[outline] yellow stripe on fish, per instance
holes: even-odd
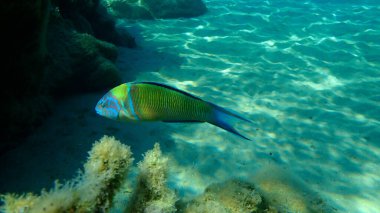
[[[238,132],[229,124],[232,119],[238,119],[250,122],[250,121],[236,114],[209,102],[205,101],[186,92],[167,85],[153,82],[137,82],[135,83],[126,83],[118,86],[112,89],[101,98],[95,108],[98,114],[111,119],[125,121],[153,121],[176,122],[207,122],[213,124],[244,138],[250,140]]]

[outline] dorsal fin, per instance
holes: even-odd
[[[204,101],[202,99],[191,94],[182,90],[180,90],[176,88],[165,84],[153,82],[135,82],[135,84],[140,84],[138,83],[145,84],[149,84],[158,86],[166,88],[172,90],[176,91],[187,96],[189,96],[196,99]]]

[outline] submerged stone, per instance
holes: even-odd
[[[205,5],[202,0],[175,0],[177,1],[169,0],[143,0],[139,1],[133,0],[104,0],[103,2],[106,7],[116,16],[121,18],[140,19],[168,18],[178,18],[185,17],[183,18],[194,17],[199,16],[206,13],[207,9]]]
[[[91,91],[109,87],[120,83],[120,77],[117,69],[114,63],[117,56],[117,48],[113,44],[99,40],[89,34],[76,32],[62,19],[56,18],[55,22],[49,29],[49,36],[48,49],[52,59],[49,65],[48,77],[50,81],[46,82],[52,89],[55,94],[67,95],[76,92]]]
[[[34,1],[20,0],[12,1],[8,0],[0,7],[0,11],[4,18],[1,22],[4,30],[3,35],[4,39],[2,63],[2,72],[6,77],[2,78],[3,89],[1,95],[8,103],[1,109],[1,132],[4,136],[0,146],[0,151],[6,150],[11,144],[29,134],[41,123],[51,110],[53,97],[58,93],[69,94],[107,88],[116,84],[121,80],[114,64],[117,56],[117,50],[116,45],[132,47],[136,45],[133,38],[125,32],[118,32],[115,27],[115,22],[104,7],[99,4],[99,0],[75,0],[71,1],[61,0],[38,0]]]
[[[255,189],[254,185],[250,183],[237,180],[228,180],[228,181],[221,183],[212,184],[206,188],[204,193],[198,197],[187,203],[182,203],[182,212],[187,213],[197,213],[206,212],[213,213],[211,212],[220,213],[233,213],[256,212],[254,213],[265,212],[269,213],[272,212],[278,212],[274,208],[270,207],[263,197],[259,193],[257,189]]]

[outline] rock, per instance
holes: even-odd
[[[109,15],[103,5],[99,5],[99,0],[77,0],[71,1],[63,0],[59,0],[55,3],[59,9],[59,12],[62,16],[64,18],[71,21],[75,29],[79,31],[79,32],[91,34],[97,38],[106,41],[110,42],[116,45],[130,47],[135,47],[136,45],[133,37],[126,32],[118,31],[115,27],[115,22],[112,16]]]
[[[10,1],[2,2],[0,9],[2,16],[1,22],[2,29],[3,43],[2,50],[5,52],[2,55],[2,71],[7,77],[2,79],[7,80],[3,83],[12,83],[7,85],[7,90],[12,92],[12,96],[17,96],[34,95],[40,92],[39,86],[44,74],[45,69],[46,49],[45,45],[47,25],[49,18],[49,13],[48,8],[49,4],[49,0],[38,0],[31,2],[27,2],[20,0]]]
[[[111,87],[121,83],[119,74],[117,69],[113,62],[115,62],[117,55],[117,49],[113,44],[103,41],[98,40],[90,34],[75,32],[68,22],[61,18],[57,17],[52,20],[53,24],[49,27],[48,48],[51,57],[47,77],[49,80],[45,84],[52,88],[54,94],[65,95],[69,95],[75,92],[81,92],[97,90]]]
[[[0,7],[2,32],[3,46],[2,44],[1,70],[2,74],[1,83],[2,87],[0,95],[6,104],[2,104],[0,115],[2,141],[0,145],[0,151],[9,145],[11,140],[15,137],[23,136],[32,130],[49,113],[50,105],[50,101],[45,91],[42,90],[42,84],[46,70],[46,58],[47,54],[46,47],[46,38],[47,26],[49,19],[49,0],[37,0],[33,1],[17,0],[5,0]]]
[[[116,31],[114,20],[106,13],[106,9],[101,6],[98,0],[33,0],[6,0],[0,6],[3,41],[2,71],[3,77],[1,83],[2,87],[0,95],[6,102],[1,109],[0,116],[1,132],[3,139],[0,145],[0,152],[4,150],[17,140],[25,136],[34,130],[37,125],[41,123],[51,110],[53,100],[52,96],[61,95],[68,95],[80,92],[104,89],[114,86],[120,82],[120,76],[114,63],[118,52],[114,44],[131,47],[135,45],[133,38],[126,34],[122,34]],[[98,39],[111,41],[113,44]]]
[[[228,180],[228,181],[221,183],[212,184],[206,188],[204,193],[191,201],[187,203],[182,203],[182,212],[187,213],[199,213],[203,212],[218,213],[233,213],[256,212],[272,212],[274,213],[278,211],[269,205],[255,188],[253,184],[247,182],[243,182],[238,180]]]
[[[133,0],[104,0],[104,5],[108,8],[110,12],[116,16],[121,18],[140,19],[168,18],[178,18],[185,17],[183,18],[194,17],[199,16],[206,13],[207,9],[205,5],[202,0],[143,0],[139,1]]]

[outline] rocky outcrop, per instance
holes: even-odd
[[[4,144],[29,133],[44,120],[51,110],[54,100],[58,96],[109,88],[121,82],[117,69],[114,64],[117,56],[117,49],[114,45],[132,47],[136,45],[134,40],[128,33],[118,31],[115,27],[115,22],[108,10],[121,17],[144,18],[161,18],[192,17],[206,13],[206,8],[201,0],[164,0],[160,1],[148,0],[108,0],[102,5],[99,0],[5,0],[0,7],[3,42],[2,71],[1,85],[3,86],[0,95],[6,103],[2,105],[0,113],[1,134],[3,135],[3,140],[0,145],[0,153],[3,149]]]
[[[44,86],[48,88],[52,94],[59,95],[63,95],[72,94],[76,92],[92,91],[111,87],[120,83],[120,77],[117,68],[114,64],[117,57],[117,50],[116,46],[110,43],[96,39],[94,36],[86,33],[79,33],[75,31],[68,21],[59,17],[52,17],[47,46],[49,53],[49,60],[46,80]]]
[[[3,53],[1,57],[1,82],[2,88],[0,94],[2,98],[7,104],[2,104],[0,112],[0,118],[2,141],[0,145],[0,151],[10,139],[16,136],[20,137],[26,134],[36,125],[41,122],[49,112],[51,100],[46,95],[42,88],[42,84],[46,71],[46,63],[47,53],[46,44],[47,30],[49,18],[49,0],[37,0],[33,1],[17,0],[7,0],[2,2],[0,8],[3,43],[2,47]]]
[[[104,0],[104,5],[116,16],[121,18],[140,19],[168,18],[194,17],[199,16],[205,13],[208,10],[202,0],[143,0],[139,1],[135,0]]]
[[[3,105],[0,112],[1,133],[3,139],[0,145],[0,152],[10,144],[15,145],[15,140],[29,133],[45,119],[53,105],[54,99],[57,95],[68,95],[85,91],[91,91],[110,87],[120,82],[120,78],[114,62],[117,56],[116,45],[131,47],[136,46],[132,36],[116,31],[115,22],[98,0],[73,0],[69,1],[63,0],[7,0],[0,5],[3,41],[2,68],[1,97],[8,103]]]
[[[93,35],[97,38],[102,40],[107,41],[120,46],[135,47],[136,45],[133,38],[129,34],[125,32],[119,31],[115,28],[115,22],[112,16],[108,14],[106,9],[103,5],[99,4],[99,0],[78,0],[72,1],[62,0],[58,0],[55,4],[59,10],[59,14],[65,19],[70,21],[78,32],[87,33]]]
[[[180,208],[182,208],[184,213],[199,213],[203,212],[234,213],[250,212],[261,213],[275,213],[278,211],[268,204],[264,198],[255,187],[252,183],[240,181],[241,180],[229,180],[222,183],[218,183],[212,184],[206,188],[203,194],[186,203],[179,203]]]

